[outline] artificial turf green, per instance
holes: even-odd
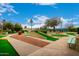
[[[0,39],[1,38],[5,37],[5,35],[0,35]]]
[[[69,35],[74,35],[75,36],[77,34],[73,33],[66,33]]]
[[[18,56],[19,55],[12,46],[8,41],[9,40],[0,39],[0,56]]]
[[[58,38],[54,38],[43,33],[38,31],[34,31],[37,33],[41,35],[47,39],[48,40],[54,41],[58,40]]]
[[[67,37],[69,35],[61,34],[52,34],[52,36],[63,37]]]

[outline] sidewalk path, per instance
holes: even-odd
[[[7,38],[8,40],[18,53],[18,54],[22,56],[26,56],[34,52],[39,49],[41,48],[36,46],[35,46],[25,42],[12,38],[8,36]]]
[[[55,41],[48,45],[43,48],[40,49],[33,53],[29,54],[31,56],[79,56],[79,52],[76,51],[72,49],[68,48],[67,41],[68,38],[66,37],[62,38],[58,39],[60,40]]]

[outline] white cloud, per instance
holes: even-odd
[[[46,20],[50,18],[46,16],[35,15],[33,18],[37,20],[34,20],[34,23],[37,24],[41,24],[45,23]]]
[[[38,28],[44,26],[45,21],[50,18],[46,16],[35,15],[35,17],[34,15],[32,19],[33,21],[33,28]],[[30,27],[30,23],[29,20],[31,19],[28,19],[27,22],[27,24],[23,24],[24,26],[27,25],[25,26]]]
[[[79,25],[79,22],[73,22],[74,25]]]
[[[54,8],[59,8],[55,5],[58,3],[34,3],[37,5],[46,6],[50,6]]]
[[[48,19],[51,19],[49,17],[45,16],[36,15],[32,17],[34,18],[32,19],[34,24],[33,27],[34,28],[39,28],[45,25],[45,21]],[[61,17],[62,23],[62,28],[64,28],[68,26],[68,24],[69,26],[71,21],[77,19],[75,18],[67,18]],[[73,22],[74,25],[79,25],[79,22]],[[61,28],[61,24],[60,23],[57,27],[56,25],[56,28]],[[30,24],[23,24],[25,25],[29,28],[30,28]],[[30,19],[28,19],[27,21],[28,23]]]
[[[56,3],[35,3],[38,5],[56,5]]]
[[[70,23],[68,22],[72,21],[72,18],[67,18],[61,17],[62,24],[62,28],[63,28],[67,27]],[[61,28],[61,24],[60,23],[57,27],[57,28]]]
[[[17,14],[19,13],[16,11],[15,12],[14,6],[13,6],[8,3],[0,3],[0,13],[6,13],[7,12],[12,13],[10,12]]]
[[[2,13],[6,12],[6,8],[0,7],[0,13]]]
[[[2,13],[0,13],[0,16],[2,16]]]
[[[38,25],[40,24],[36,24],[32,27],[35,28],[39,28],[43,26],[45,25],[43,24]]]
[[[71,18],[65,18],[61,17],[62,23],[63,26],[62,27],[64,28],[72,24],[76,26],[79,25],[79,21],[78,23],[76,20],[78,20],[78,16]],[[59,28],[61,25],[57,26]],[[74,20],[75,20],[75,21],[74,21]]]

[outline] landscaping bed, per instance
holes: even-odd
[[[54,38],[43,33],[38,31],[34,31],[37,33],[43,36],[44,38],[45,36],[45,39],[49,40],[54,41],[58,40],[58,38]]]
[[[0,39],[0,56],[18,56],[19,55],[12,46],[8,41],[9,40],[4,39]]]

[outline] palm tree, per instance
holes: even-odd
[[[31,19],[30,18],[31,30],[32,31],[33,20]]]

